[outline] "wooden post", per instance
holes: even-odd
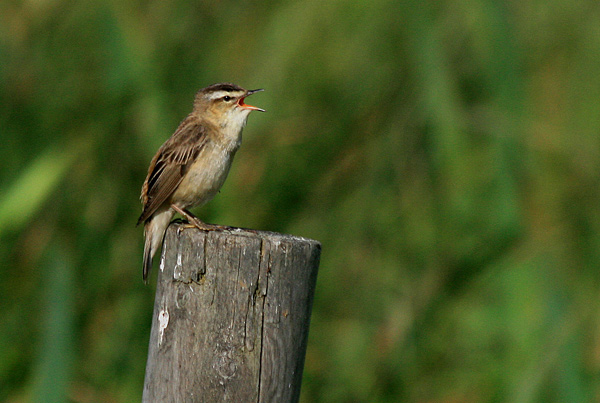
[[[174,223],[167,230],[160,264],[142,402],[298,402],[309,324],[320,253],[320,244],[316,241],[282,234],[235,229],[230,231],[216,231],[206,232]]]

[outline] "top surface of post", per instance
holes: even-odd
[[[298,236],[268,231],[262,231],[232,227],[226,230],[204,231],[190,226],[182,222],[174,221],[168,228],[165,234],[165,240],[160,261],[160,267],[161,273],[164,269],[164,265],[167,258],[167,252],[174,253],[167,247],[174,237],[180,240],[177,244],[178,249],[176,252],[180,259],[193,259],[199,255],[190,252],[189,249],[198,248],[198,242],[206,243],[204,242],[215,237],[224,238],[238,239],[241,243],[243,239],[251,240],[252,239],[262,242],[267,241],[275,245],[290,243],[288,244],[311,249],[320,257],[321,243],[315,240]],[[185,266],[182,261],[176,265],[174,276],[175,280],[182,280],[189,283],[189,279],[179,278],[176,268]]]

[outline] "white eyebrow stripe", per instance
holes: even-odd
[[[236,97],[243,94],[242,93],[241,91],[232,92],[228,91],[216,91],[214,92],[209,94],[208,97],[211,100],[219,99],[227,95],[234,97]]]

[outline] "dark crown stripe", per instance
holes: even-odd
[[[199,92],[207,93],[219,91],[231,92],[244,91],[244,89],[236,85],[229,83],[217,83],[219,84],[214,84],[203,89]]]

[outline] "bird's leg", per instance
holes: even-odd
[[[191,213],[185,209],[183,209],[173,204],[172,203],[171,208],[173,209],[182,216],[188,221],[190,226],[195,227],[201,230],[205,230],[207,231],[216,229],[215,226],[208,224],[203,222]]]
[[[181,215],[187,219],[191,227],[195,227],[201,230],[207,231],[222,230],[226,230],[232,228],[227,226],[217,225],[205,223],[203,222],[191,213],[185,209],[181,208],[172,203],[171,208]]]

